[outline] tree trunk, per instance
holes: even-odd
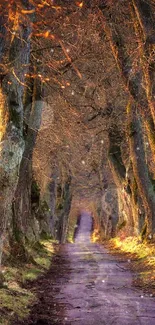
[[[148,12],[147,13],[150,18],[150,10],[145,2],[142,0],[134,0],[129,3],[129,13],[133,19],[135,30],[135,40],[140,46],[139,57],[140,65],[134,70],[134,62],[132,62],[132,58],[128,55],[127,46],[118,27],[109,19],[110,15],[104,15],[105,21],[105,31],[110,43],[111,48],[119,70],[123,79],[126,90],[128,90],[131,100],[135,103],[132,108],[139,110],[138,115],[132,116],[130,115],[131,126],[133,125],[135,129],[132,136],[130,138],[130,147],[132,159],[133,170],[137,185],[142,201],[144,201],[147,225],[147,235],[152,236],[155,227],[154,222],[154,194],[152,184],[149,178],[148,170],[145,159],[145,153],[143,145],[140,113],[143,118],[147,119],[146,125],[147,127],[147,132],[152,151],[154,154],[154,138],[153,134],[154,124],[154,106],[152,103],[152,81],[150,75],[150,66],[147,62],[148,57],[150,61],[150,48],[144,49],[144,43],[140,37],[139,30],[136,25],[140,24],[142,29],[144,28],[146,34],[146,25],[150,23],[141,19],[144,14],[145,10],[143,10],[145,5],[146,4]],[[133,15],[133,7],[130,5],[134,3],[134,7],[137,18]],[[143,82],[143,81],[145,81],[145,88]],[[132,130],[130,130],[130,134],[132,134]],[[145,63],[144,60],[144,55],[145,57]]]
[[[155,231],[155,194],[153,190],[153,186],[149,176],[149,173],[145,158],[145,153],[143,141],[143,134],[142,130],[141,119],[138,114],[136,106],[133,103],[128,106],[129,134],[129,139],[130,151],[133,168],[134,174],[140,195],[144,203],[145,212],[147,229],[147,236],[152,237]]]
[[[71,177],[69,176],[68,175],[65,181],[64,180],[64,185],[62,185],[61,190],[57,195],[58,203],[56,211],[57,219],[57,239],[62,243],[64,243],[66,239],[67,233],[68,221],[71,204],[72,197],[71,188]]]
[[[143,119],[143,122],[146,128],[146,132],[147,132],[148,139],[150,146],[154,161],[155,159],[155,128],[153,120],[151,116],[146,119]]]
[[[6,39],[6,35],[7,31],[6,27],[8,18],[7,15],[8,15],[7,11],[6,4],[2,4],[1,6],[1,10],[2,14],[0,16],[0,62],[1,60],[2,59],[5,47]]]
[[[151,4],[147,3],[143,0],[132,0],[131,12],[133,17],[134,25],[135,32],[138,45],[140,61],[143,73],[145,90],[148,103],[148,108],[141,110],[149,141],[153,156],[155,159],[155,103],[154,99],[155,91],[155,77],[154,62],[153,47],[155,43],[155,21],[153,11]]]
[[[129,182],[133,181],[126,178],[126,169],[123,162],[122,158],[121,149],[121,145],[122,139],[118,129],[117,130],[117,126],[113,127],[115,128],[110,128],[109,137],[109,150],[108,157],[110,166],[114,179],[116,185],[118,190],[118,198],[119,206],[120,210],[118,212],[119,216],[118,227],[127,222],[126,228],[128,232],[128,234],[133,234],[134,230],[133,213],[133,208],[132,204],[134,204],[134,201],[132,201],[132,192],[131,187]]]
[[[152,28],[150,29],[151,35],[155,34],[151,32],[154,30],[153,25],[154,27],[153,21],[145,18],[141,18],[142,14],[144,15],[143,5],[146,5],[148,12],[148,16],[154,17],[151,13],[151,8],[145,1],[141,0],[136,1],[132,0],[133,6],[129,2],[129,11],[134,24],[135,32],[135,40],[138,44],[139,54],[139,60],[141,64],[139,68],[134,70],[133,66],[134,62],[133,63],[131,59],[127,52],[127,44],[125,44],[121,35],[117,28],[113,28],[113,23],[109,22],[108,18],[104,16],[106,21],[105,26],[105,31],[110,43],[111,48],[118,67],[120,71],[125,88],[129,93],[130,97],[134,100],[136,104],[139,104],[139,109],[141,114],[146,122],[146,127],[148,138],[152,152],[154,157],[155,138],[153,135],[153,130],[155,127],[155,109],[154,102],[155,88],[154,84],[155,80],[153,64],[154,64],[154,58],[151,59],[151,53],[153,53],[153,48],[154,40],[153,43],[148,42],[149,37],[147,25],[151,24]],[[140,25],[144,32],[144,36],[142,36],[142,32],[140,30]],[[145,88],[143,84],[143,79],[144,79]]]
[[[25,73],[27,72],[30,56],[30,36],[31,32],[30,15],[26,21],[26,16],[22,16],[15,5],[17,18],[18,16],[16,27],[11,42],[9,53],[9,70],[2,80],[0,94],[1,98],[0,99],[2,104],[1,109],[3,116],[7,111],[7,121],[5,127],[5,131],[2,136],[1,149],[0,156],[1,154],[0,169],[0,198],[1,196],[0,205],[1,216],[0,223],[0,235],[1,239],[0,250],[0,265],[1,263],[1,258],[3,243],[6,236],[6,228],[10,217],[11,219],[11,206],[17,183],[20,164],[24,150],[23,129],[23,96],[25,77]],[[20,2],[23,9],[30,9],[31,6],[28,1],[23,1]]]
[[[35,79],[33,89],[29,99],[29,105],[27,100],[26,103],[27,106],[25,112],[25,129],[27,123],[27,133],[24,152],[19,172],[19,178],[13,204],[13,224],[12,222],[13,229],[12,240],[16,240],[20,245],[25,244],[25,240],[30,241],[35,241],[37,236],[37,231],[39,231],[39,226],[36,219],[35,221],[32,215],[31,198],[31,192],[33,175],[32,170],[32,160],[33,152],[39,128],[40,128],[42,111],[43,105],[43,98],[42,100],[43,92],[41,80]],[[30,115],[28,119],[29,113]]]

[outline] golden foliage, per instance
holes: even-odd
[[[8,117],[7,119],[7,115],[5,111],[5,105],[6,103],[5,96],[2,91],[0,88],[0,140],[1,142],[5,133],[7,121]]]

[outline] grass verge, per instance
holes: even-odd
[[[51,259],[53,254],[55,250],[54,245],[52,240],[44,240],[36,245],[35,247],[28,247],[29,252],[33,258],[34,262],[25,264],[16,261],[8,263],[2,267],[2,271],[5,281],[2,288],[0,290],[0,325],[8,325],[12,324],[14,318],[20,320],[25,318],[29,315],[30,308],[36,301],[37,299],[34,293],[32,293],[30,289],[23,288],[27,281],[32,281],[36,279],[47,270],[48,270],[51,264]]]
[[[117,238],[111,239],[108,243],[108,249],[109,247],[112,253],[113,254],[117,254],[122,255],[126,257],[129,263],[130,267],[135,273],[136,275],[134,281],[134,285],[143,288],[154,296],[155,296],[155,245],[150,243],[145,242],[141,242],[137,237],[128,237],[124,239],[123,240],[118,237]]]
[[[69,220],[69,222],[67,236],[67,241],[70,243],[74,243],[74,237],[78,222],[80,215],[79,211],[75,209],[70,213]]]

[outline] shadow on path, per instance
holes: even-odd
[[[32,309],[29,319],[23,322],[15,322],[11,325],[19,325],[23,324],[32,325],[56,325],[54,324],[64,325],[155,325],[155,298],[144,295],[142,291],[138,290],[132,286],[132,274],[126,267],[128,262],[126,260],[122,261],[120,257],[114,257],[101,245],[91,243],[92,217],[87,213],[82,213],[79,225],[75,237],[75,244],[69,244],[61,245],[59,252],[55,257],[50,270],[46,275],[34,283],[35,288],[33,289],[38,295],[39,301]]]
[[[70,267],[68,258],[63,254],[63,244],[60,248],[58,253],[52,259],[52,264],[50,269],[47,273],[42,276],[37,280],[32,282],[29,282],[26,287],[32,290],[35,294],[36,292],[37,300],[36,304],[32,306],[31,312],[29,316],[26,320],[20,321],[15,318],[11,325],[24,325],[22,324],[29,325],[61,325],[66,324],[65,315],[65,309],[68,308],[68,304],[60,299],[57,299],[57,295],[58,295],[60,291],[62,286],[66,284],[69,280]]]

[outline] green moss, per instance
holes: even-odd
[[[72,216],[73,217],[69,219],[69,223],[67,235],[67,240],[69,243],[73,243],[74,242],[74,238],[75,230],[77,225],[78,215],[74,214],[76,215]]]
[[[10,157],[13,157],[14,154],[15,153],[10,151],[9,154]]]
[[[35,268],[29,268],[31,269],[24,270],[22,273],[22,281],[23,283],[28,280],[31,281],[35,280],[43,271],[39,269]]]
[[[51,210],[50,209],[46,201],[43,201],[41,205],[41,209],[43,212],[47,212]]]
[[[44,257],[39,257],[35,258],[36,263],[41,266],[45,268],[46,269],[48,269],[50,266],[51,262],[49,258],[48,257],[48,256]]]
[[[117,225],[117,229],[120,230],[126,226],[127,222],[125,219],[124,221],[123,221]]]
[[[135,177],[132,185],[132,191],[135,203],[137,203],[138,197],[138,190],[137,183],[135,179]]]
[[[134,122],[130,122],[130,123],[128,127],[128,133],[130,137],[134,136],[136,132],[136,126]]]
[[[18,111],[15,111],[17,110],[13,108],[10,112],[10,119],[17,128],[20,128],[21,118],[20,112],[19,114]]]
[[[38,185],[34,179],[32,182],[31,188],[34,193],[38,195],[40,194],[40,190]]]
[[[141,238],[144,239],[147,233],[147,225],[146,222],[142,228],[140,235]]]
[[[40,193],[40,189],[35,179],[32,180],[31,191],[31,199],[32,203],[38,203],[39,205]]]
[[[63,206],[62,199],[57,199],[56,210],[62,210],[63,208]]]
[[[50,267],[51,263],[51,258],[54,253],[53,240],[45,240],[35,244],[33,247],[27,247],[28,252],[32,257],[32,261],[30,262],[19,264],[19,260],[17,259],[16,263],[11,264],[11,263],[4,267],[4,286],[0,290],[0,325],[12,325],[14,317],[20,319],[27,317],[30,311],[29,306],[36,302],[36,296],[29,290],[23,289],[23,284],[27,281],[32,281],[38,278],[42,274]]]
[[[0,318],[0,324],[9,324],[11,323],[11,319],[16,316],[18,319],[22,319],[28,316],[29,312],[29,310],[28,305],[29,305],[35,302],[36,298],[35,297],[31,292],[24,289],[18,288],[18,285],[11,288],[11,284],[9,287],[9,284],[7,289],[1,289],[0,292],[0,311],[2,310],[3,311],[2,318]]]
[[[5,281],[10,282],[16,279],[16,277],[18,273],[18,268],[14,267],[9,267],[6,269],[5,276]]]
[[[43,240],[53,240],[53,237],[52,239],[51,234],[46,233],[48,232],[42,231],[40,235],[40,238]]]
[[[155,191],[155,179],[151,179],[153,187],[153,191]]]

